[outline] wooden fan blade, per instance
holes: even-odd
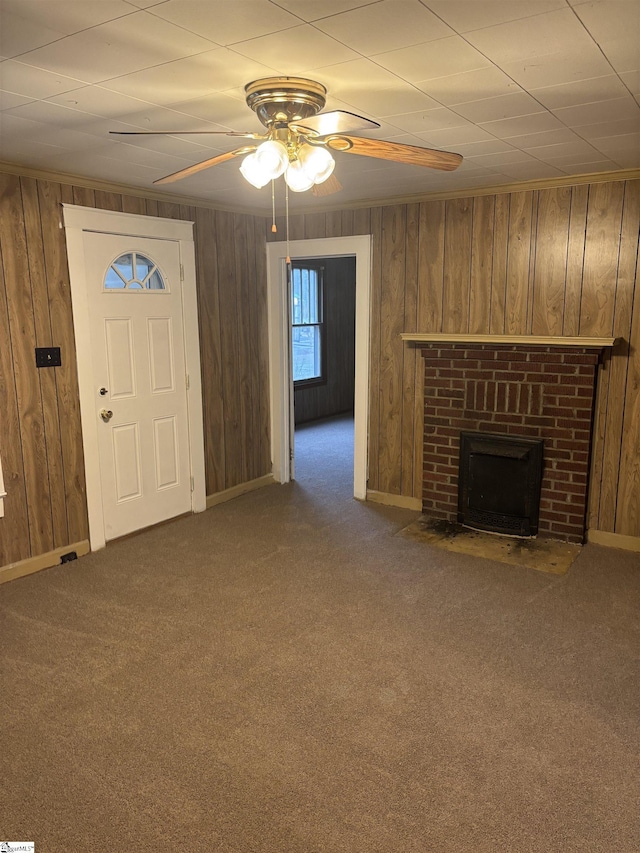
[[[344,188],[333,173],[330,177],[320,184],[315,184],[311,189],[312,194],[317,197],[324,197],[340,191]]]
[[[254,139],[266,139],[267,135],[250,132],[230,131],[180,131],[174,130],[172,131],[109,131],[110,135],[138,136],[149,135],[171,135],[175,136],[190,135],[223,135],[233,137],[238,137]]]
[[[241,155],[255,150],[256,146],[246,146],[239,149],[221,154],[195,164],[191,166],[152,182],[155,184],[167,184],[187,177],[201,171],[222,163]]]
[[[340,135],[342,136],[330,136],[323,141],[332,150],[388,160],[413,165],[423,166],[446,171],[453,171],[461,164],[463,157],[459,154],[405,144],[366,138]]]
[[[347,133],[358,130],[373,129],[380,127],[379,123],[350,112],[339,110],[323,113],[306,118],[299,122],[289,124],[295,129],[299,128],[303,131],[308,130],[323,136],[338,133]]]

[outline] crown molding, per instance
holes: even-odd
[[[371,199],[330,207],[313,205],[300,210],[290,209],[290,216],[323,213],[345,210],[351,210],[463,198],[472,198],[497,194],[504,194],[587,184],[640,179],[640,168],[621,170],[500,184],[483,187]],[[201,198],[172,194],[145,187],[123,184],[43,169],[39,169],[0,161],[0,171],[7,173],[81,187],[147,198],[153,200],[262,217],[270,217],[270,208],[258,207],[231,206],[207,201]]]

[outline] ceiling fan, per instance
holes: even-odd
[[[335,163],[330,151],[354,154],[447,171],[455,170],[463,160],[460,154],[352,135],[353,131],[378,128],[378,123],[352,113],[340,110],[323,113],[327,90],[322,84],[305,78],[289,77],[269,77],[256,80],[245,86],[246,100],[266,129],[264,133],[233,131],[110,131],[116,135],[164,135],[215,134],[248,139],[251,143],[205,160],[154,181],[154,184],[168,184],[246,154],[240,168],[242,175],[258,189],[283,174],[289,189],[299,192],[312,189],[316,195],[326,195],[342,188],[332,174]]]

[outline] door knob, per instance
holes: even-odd
[[[108,422],[112,417],[113,416],[113,412],[111,410],[103,409],[100,412],[100,416],[103,420],[104,422]]]
[[[101,387],[99,390],[100,397],[101,396],[105,396],[108,392],[106,388],[105,387]]]

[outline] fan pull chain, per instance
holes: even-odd
[[[273,234],[277,232],[276,220],[275,207],[275,181],[276,180],[272,179],[271,184],[272,206],[272,223],[271,230]]]
[[[285,193],[285,207],[286,229],[286,245],[287,249],[286,264],[290,267],[291,263],[290,252],[289,222],[289,188],[285,181],[286,192]]]

